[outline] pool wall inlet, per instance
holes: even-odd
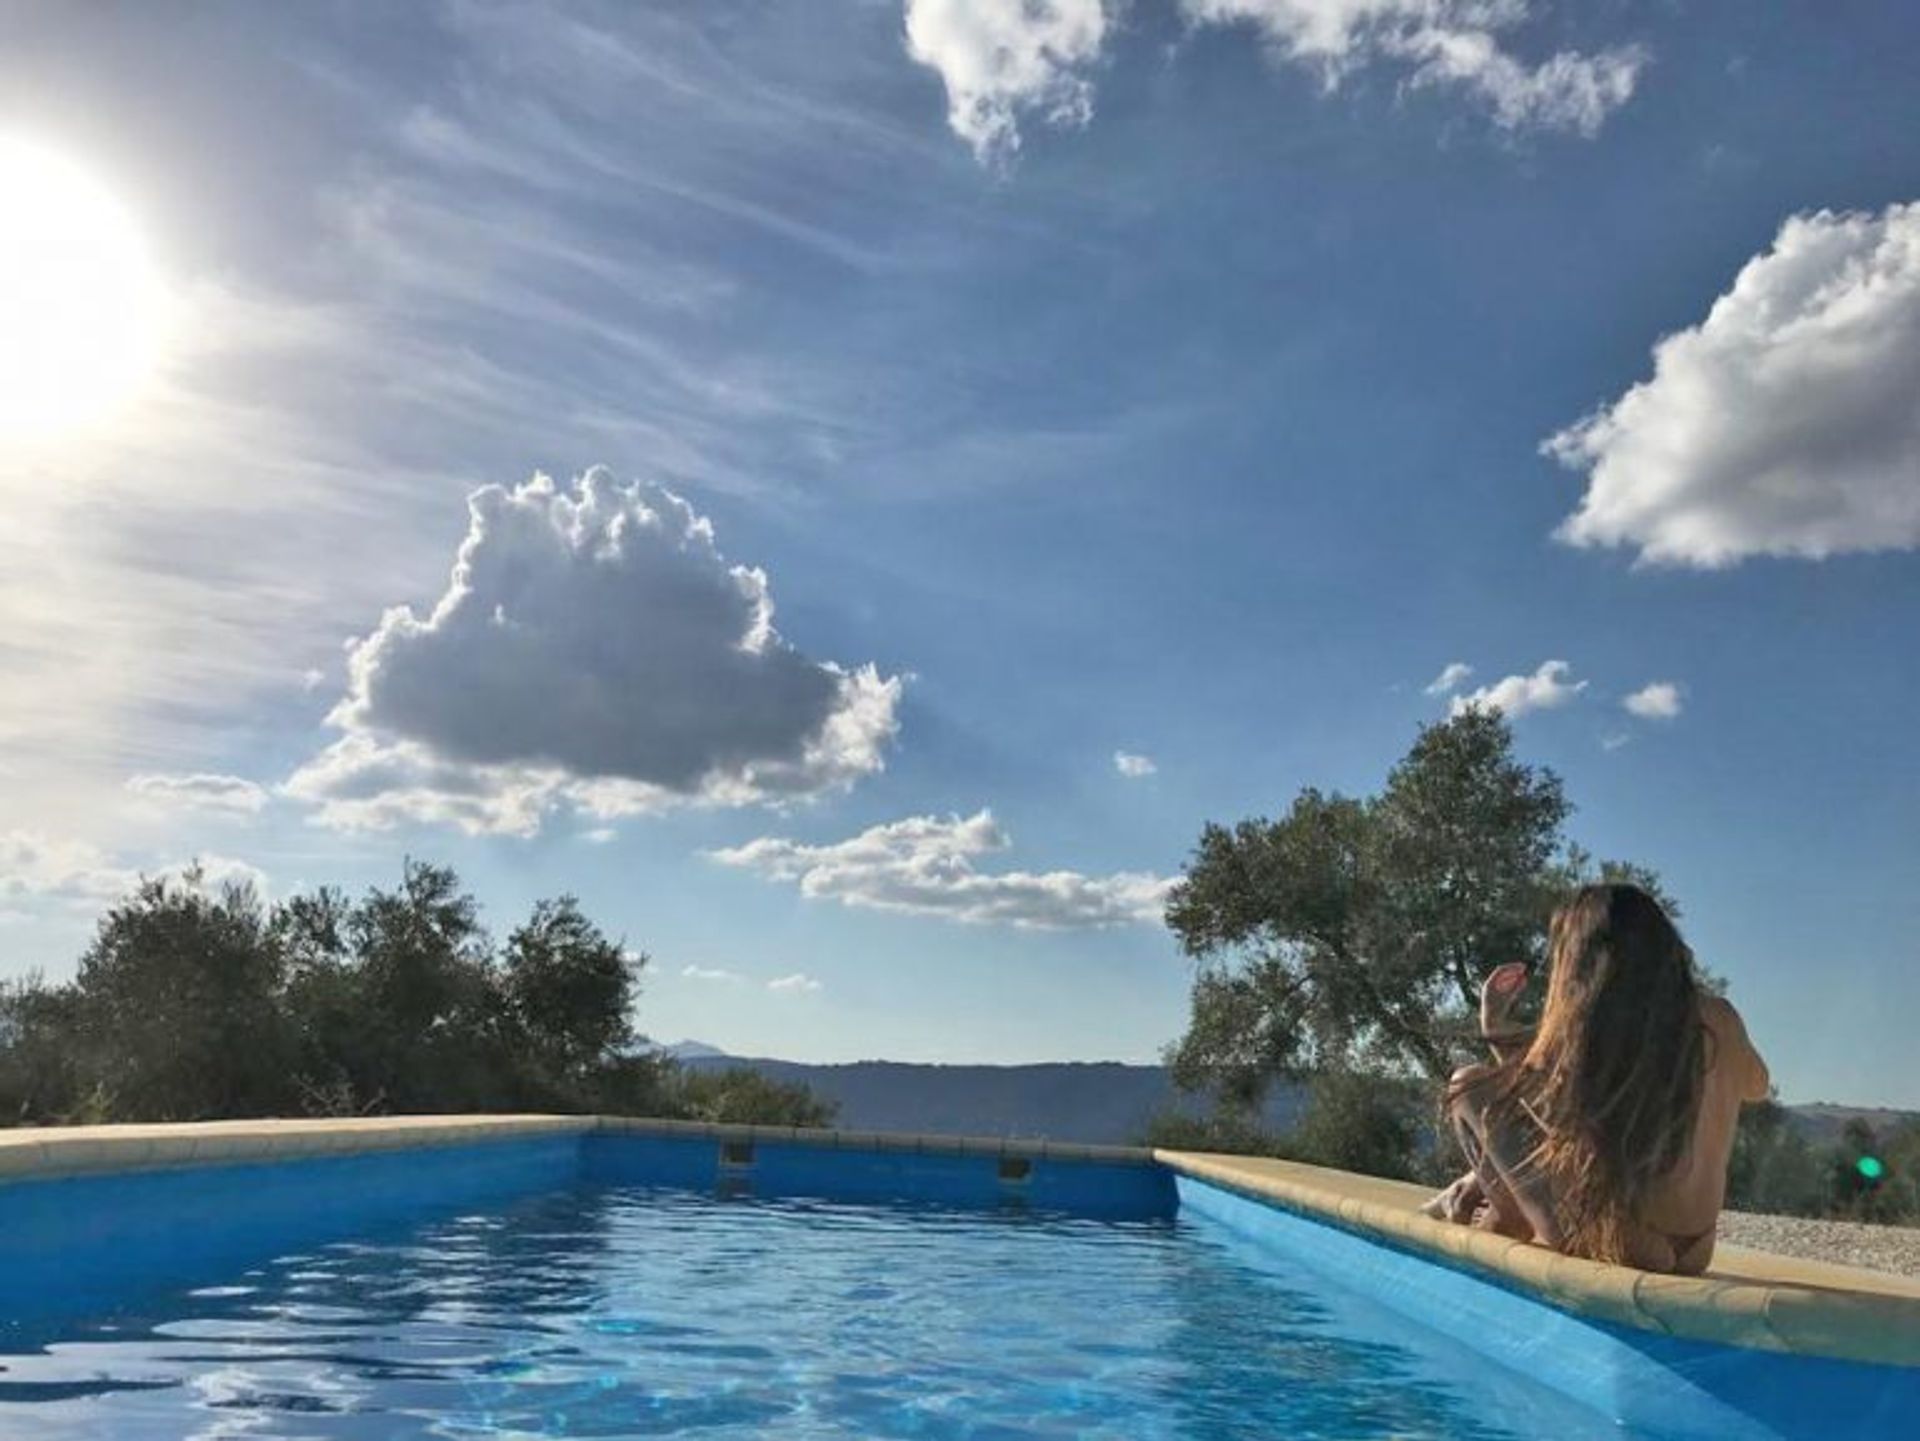
[[[748,1195],[1030,1208],[1120,1219],[1201,1216],[1379,1303],[1458,1338],[1494,1364],[1544,1382],[1626,1425],[1663,1436],[1832,1437],[1906,1435],[1920,1409],[1920,1281],[1724,1248],[1709,1276],[1685,1279],[1598,1265],[1418,1215],[1421,1188],[1280,1161],[1123,1147],[591,1117],[467,1116],[66,1128],[0,1132],[0,1324],[110,1309],[133,1294],[208,1278],[278,1253],[580,1184],[658,1185]]]

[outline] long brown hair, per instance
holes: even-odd
[[[1550,977],[1541,1020],[1529,1049],[1500,1066],[1491,1091],[1491,1107],[1541,1139],[1529,1162],[1545,1173],[1568,1251],[1611,1263],[1630,1261],[1635,1223],[1657,1183],[1678,1166],[1691,1141],[1704,1087],[1708,1041],[1691,953],[1659,904],[1641,888],[1624,883],[1585,886],[1553,916],[1549,934]]]

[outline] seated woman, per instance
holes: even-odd
[[[1769,1076],[1732,1005],[1700,988],[1688,949],[1657,902],[1631,884],[1586,886],[1553,917],[1549,941],[1550,980],[1538,1027],[1527,1033],[1504,1025],[1528,978],[1524,965],[1496,968],[1482,990],[1482,1024],[1497,1060],[1456,1071],[1447,1090],[1447,1109],[1474,1168],[1425,1207],[1429,1214],[1477,1225],[1584,1257],[1671,1273],[1700,1274],[1711,1261],[1740,1105],[1767,1097]]]

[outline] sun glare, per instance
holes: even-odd
[[[67,431],[102,419],[124,404],[151,370],[159,348],[163,291],[140,231],[129,213],[91,177],[62,157],[21,140],[0,136],[0,436],[36,436]]]

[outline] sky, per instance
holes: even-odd
[[[1920,1009],[1920,94],[1911,81],[1920,14],[1876,3],[1733,9],[1663,0],[851,0],[828,4],[0,4],[0,304],[29,317],[0,339],[0,975],[70,975],[101,906],[136,876],[200,862],[267,892],[391,883],[407,855],[453,864],[504,935],[538,897],[567,892],[648,962],[637,1021],[649,1035],[801,1060],[1151,1060],[1183,1029],[1191,969],[1158,914],[1205,822],[1281,812],[1302,787],[1371,793],[1424,725],[1475,699],[1507,712],[1521,756],[1564,777],[1581,845],[1659,869],[1699,956],[1727,981],[1787,1100],[1920,1106],[1911,1019]]]

